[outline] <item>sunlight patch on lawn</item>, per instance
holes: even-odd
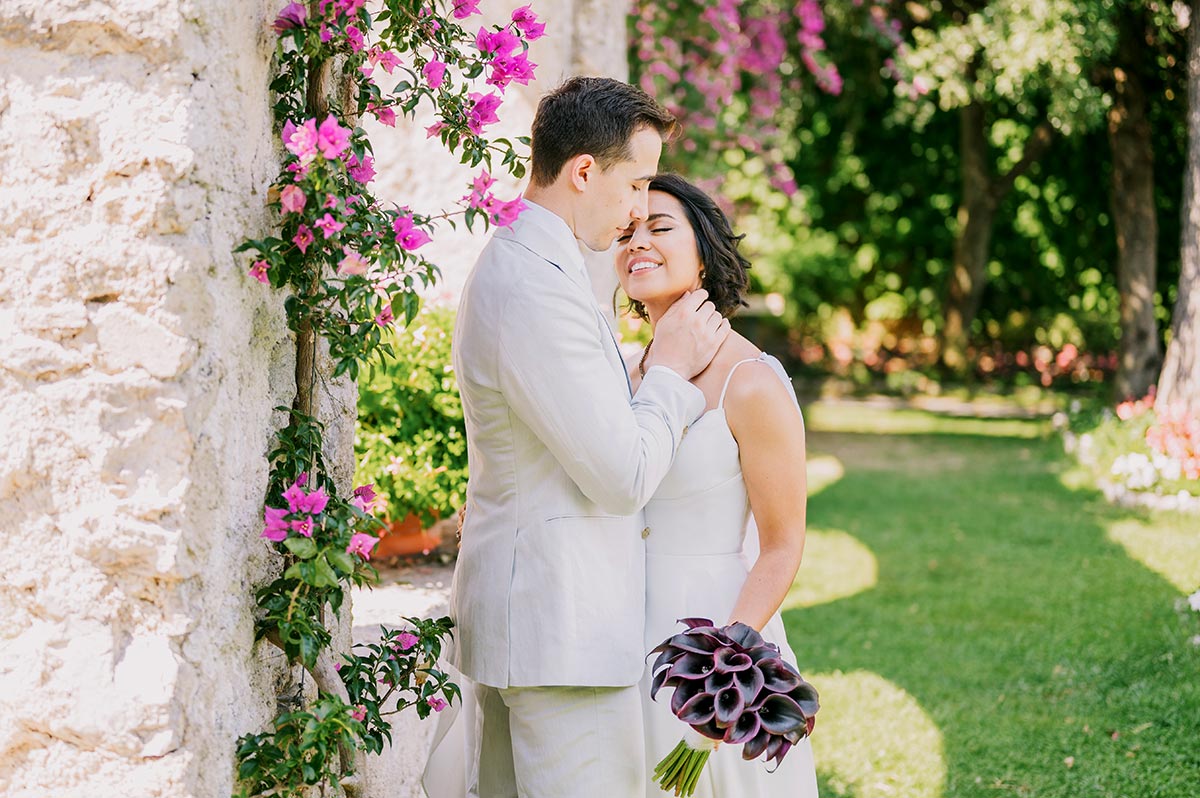
[[[942,798],[947,772],[941,731],[911,695],[877,674],[863,671],[841,672],[804,674],[819,691],[821,706],[811,741],[824,797],[851,796],[855,798]]]
[[[810,497],[838,481],[844,476],[845,470],[840,460],[832,455],[818,454],[809,456],[806,462],[807,480],[807,493]]]
[[[915,409],[891,409],[860,404],[818,402],[805,409],[805,418],[809,429],[821,432],[842,432],[902,434],[947,434],[1034,439],[1043,437],[1050,428],[1049,421],[1040,419],[964,417]]]
[[[844,531],[815,529],[807,530],[803,560],[799,572],[782,605],[782,610],[819,605],[848,597],[872,588],[877,583],[878,569],[876,558],[869,549],[854,537]]]
[[[1108,527],[1107,538],[1123,547],[1128,555],[1164,578],[1183,593],[1187,595],[1200,588],[1200,533],[1200,516],[1172,513],[1155,513],[1150,520],[1127,519],[1114,522]]]

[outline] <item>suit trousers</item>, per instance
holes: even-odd
[[[468,774],[468,795],[472,798],[632,798],[645,795],[646,774],[641,700],[638,687],[528,687],[496,688],[475,684],[477,733],[469,736],[468,748],[478,746],[477,751],[468,751],[468,768],[474,763],[475,771]]]

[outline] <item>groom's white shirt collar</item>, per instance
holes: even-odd
[[[525,206],[518,218],[509,228],[511,238],[557,266],[571,279],[583,288],[590,290],[590,279],[581,249],[582,243],[576,238],[564,219],[548,209],[526,199]]]

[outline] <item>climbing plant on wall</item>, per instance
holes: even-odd
[[[516,9],[505,25],[477,25],[479,0],[386,0],[371,14],[363,0],[309,0],[284,6],[272,25],[279,41],[272,90],[282,146],[281,171],[271,192],[270,207],[280,215],[274,235],[244,242],[237,250],[251,254],[249,274],[268,287],[286,292],[287,321],[297,338],[297,398],[269,456],[270,471],[261,536],[285,558],[281,575],[257,591],[256,635],[280,648],[292,664],[301,665],[317,685],[316,699],[277,715],[268,731],[239,738],[237,796],[300,795],[315,784],[352,795],[361,791],[360,755],[380,752],[391,733],[387,717],[411,706],[423,718],[458,697],[458,689],[436,666],[451,620],[406,619],[406,628],[386,631],[379,643],[346,652],[331,652],[330,617],[339,613],[348,588],[378,576],[368,560],[381,524],[372,514],[377,502],[372,485],[357,486],[350,496],[340,496],[322,457],[322,426],[316,417],[315,366],[318,341],[327,341],[335,375],[355,377],[371,359],[391,355],[386,328],[411,321],[419,308],[418,290],[436,280],[437,268],[420,253],[440,224],[508,225],[523,207],[520,197],[505,202],[495,197],[490,169],[501,168],[521,178],[526,164],[516,147],[529,141],[488,137],[508,85],[530,83],[536,65],[528,61],[528,44],[545,33],[529,5]],[[374,166],[371,143],[358,121],[366,113],[388,127],[429,107],[437,119],[426,131],[479,173],[455,210],[424,213],[383,201],[372,192]]]

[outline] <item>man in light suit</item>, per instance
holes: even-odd
[[[687,381],[705,368],[730,328],[699,291],[682,299],[660,321],[644,377],[635,398],[613,335],[592,294],[580,247],[606,251],[624,228],[646,216],[647,187],[676,120],[638,88],[604,78],[574,78],[541,99],[532,127],[532,183],[524,195],[528,206],[511,228],[498,230],[482,253],[464,289],[454,337],[454,364],[465,411],[471,479],[450,604],[458,626],[455,666],[476,683],[477,751],[466,767],[469,793],[484,798],[627,798],[645,793],[646,773],[638,682],[644,670],[644,538],[654,533],[643,524],[641,510],[666,474],[687,428],[705,409],[704,395]]]

